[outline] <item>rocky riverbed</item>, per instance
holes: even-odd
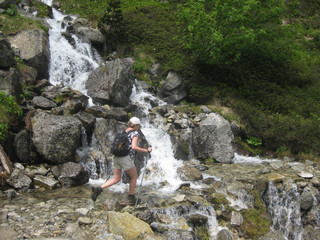
[[[91,199],[91,184],[70,188],[61,188],[54,190],[45,190],[41,188],[37,188],[26,193],[20,193],[15,197],[2,192],[2,200],[0,204],[1,211],[0,239],[200,239],[206,235],[212,239],[311,239],[319,239],[319,187],[320,169],[311,162],[299,163],[288,161],[261,161],[254,163],[243,162],[238,155],[238,163],[205,165],[194,162],[188,162],[189,167],[199,169],[204,179],[195,181],[187,181],[174,192],[170,193],[164,193],[156,189],[142,187],[140,196],[141,202],[135,208],[128,205],[126,198],[126,193],[119,188],[105,190],[94,203]],[[290,204],[298,203],[299,209],[300,226],[294,225],[298,222],[293,223],[289,212]],[[302,238],[296,238],[284,232],[274,224],[278,218],[295,234]],[[283,207],[281,216],[273,216],[273,209],[279,208],[279,204]],[[278,203],[272,195],[282,195],[282,202]],[[253,218],[248,211],[255,211],[261,215]],[[255,234],[252,228],[259,229],[266,234]],[[276,194],[270,191],[271,185],[275,187]],[[267,224],[265,229],[262,224]],[[288,199],[289,205],[285,205]],[[297,198],[291,197],[296,194]]]

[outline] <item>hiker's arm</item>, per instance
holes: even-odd
[[[138,137],[134,137],[132,140],[131,146],[132,150],[139,152],[143,152],[147,153],[152,151],[152,148],[150,147],[146,149],[144,148],[139,147],[138,144]]]

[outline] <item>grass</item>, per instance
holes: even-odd
[[[27,29],[41,29],[47,32],[48,28],[44,26],[41,22],[35,19],[22,16],[11,16],[4,14],[0,14],[0,29],[6,36],[13,35],[20,31]]]

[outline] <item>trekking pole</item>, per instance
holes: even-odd
[[[135,206],[134,207],[136,207],[136,205],[137,205],[140,193],[140,188],[141,188],[145,173],[146,173],[146,169],[148,161],[151,157],[151,153],[149,151],[149,156],[146,161],[145,168],[142,176],[141,181],[139,188],[138,193],[136,200]],[[151,147],[151,146],[152,145],[148,146]]]

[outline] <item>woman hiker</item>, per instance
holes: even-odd
[[[93,192],[91,195],[92,200],[95,201],[104,188],[107,188],[121,181],[122,171],[123,169],[130,177],[129,189],[129,193],[128,197],[130,205],[135,205],[136,199],[134,194],[136,185],[136,182],[138,177],[136,168],[134,162],[135,152],[141,152],[150,153],[152,150],[151,146],[146,149],[138,146],[138,142],[139,136],[138,131],[140,128],[140,120],[136,117],[132,117],[128,123],[129,127],[125,130],[128,134],[128,138],[131,143],[129,154],[127,156],[121,157],[114,156],[114,174],[113,178],[107,181],[100,186],[91,188]]]

